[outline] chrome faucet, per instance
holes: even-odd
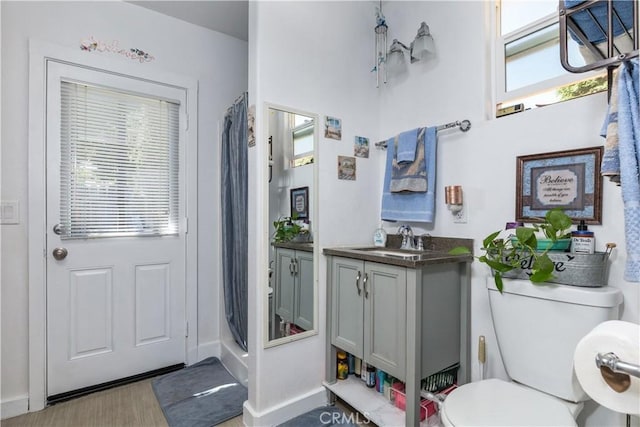
[[[397,233],[403,236],[401,247],[403,249],[414,250],[415,248],[414,241],[414,237],[412,229],[409,225],[403,223],[399,228]]]

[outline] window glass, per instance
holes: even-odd
[[[293,167],[301,166],[307,164],[313,163],[314,141],[314,124],[313,120],[306,116],[294,115],[292,134],[293,150]]]
[[[533,1],[501,0],[500,10],[497,65],[500,69],[497,75],[497,108],[522,103],[525,109],[558,102],[602,90],[601,73],[588,75],[573,74],[564,69],[560,62],[560,43],[558,17],[558,0],[537,0]],[[585,61],[580,53],[578,44],[572,39],[568,40],[569,60],[571,64],[584,65]],[[583,83],[583,79],[598,79],[591,83]],[[575,85],[580,86],[575,90]],[[590,92],[584,89],[589,88]]]
[[[178,151],[179,131],[178,104],[154,98],[126,93],[110,89],[63,81],[61,85],[61,126],[60,209],[62,239],[177,234],[178,228],[179,188],[179,155]]]

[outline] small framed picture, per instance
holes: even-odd
[[[329,138],[339,140],[341,140],[341,119],[333,117],[326,116],[325,121],[325,130],[324,134],[325,138]]]
[[[355,136],[354,147],[354,154],[356,157],[367,158],[369,157],[369,139],[365,137],[359,136]]]
[[[309,187],[298,187],[290,190],[291,218],[295,220],[304,220],[309,219]]]
[[[338,179],[343,180],[349,180],[356,181],[356,158],[348,156],[338,156]]]
[[[602,203],[600,166],[604,149],[600,146],[582,149],[570,150],[522,156],[517,157],[516,196],[516,221],[536,222],[552,208],[561,208],[575,222],[583,220],[588,224],[601,224],[602,218]]]

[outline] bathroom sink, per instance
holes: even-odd
[[[432,252],[427,250],[420,251],[416,251],[399,249],[390,248],[374,247],[366,247],[364,248],[360,248],[354,249],[360,251],[365,251],[370,254],[381,255],[381,256],[397,258],[409,260],[418,260],[422,258]]]

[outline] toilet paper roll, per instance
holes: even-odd
[[[601,405],[617,412],[636,415],[640,414],[640,378],[630,376],[630,386],[623,392],[615,391],[604,379],[600,369],[596,364],[595,360],[598,353],[614,353],[623,362],[640,365],[640,325],[618,320],[603,322],[581,339],[576,348],[574,356],[574,367],[577,378],[585,392],[595,401]]]

